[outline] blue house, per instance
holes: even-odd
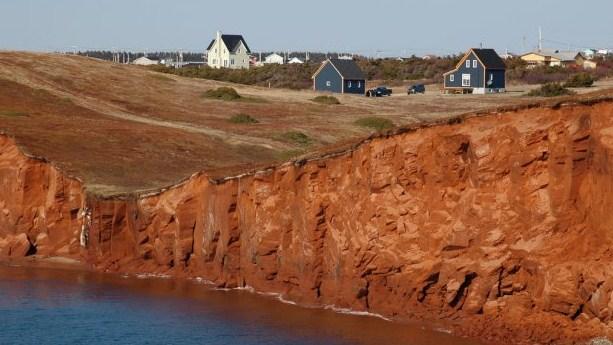
[[[360,94],[364,95],[366,87],[365,83],[366,81],[363,73],[355,61],[348,59],[327,59],[321,66],[312,77],[313,81],[313,90],[320,91],[338,93]]]
[[[444,92],[449,93],[457,92],[460,93],[472,93],[479,94],[505,92],[506,84],[506,67],[504,62],[494,49],[479,49],[473,48],[468,51],[460,61],[454,70],[444,74]]]

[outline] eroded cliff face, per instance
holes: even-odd
[[[86,195],[79,181],[64,176],[49,164],[23,156],[9,138],[0,137],[0,247],[4,256],[42,255],[76,257],[102,271],[168,274],[185,277],[201,277],[223,287],[253,287],[256,291],[280,293],[287,299],[306,305],[331,305],[379,314],[396,319],[447,320],[446,326],[458,333],[501,343],[569,343],[612,332],[613,320],[613,254],[610,249],[613,221],[613,103],[606,101],[589,104],[578,104],[552,108],[535,108],[467,118],[458,124],[427,127],[365,142],[354,150],[333,156],[287,165],[214,184],[204,175],[196,175],[182,184],[153,195],[106,199]]]

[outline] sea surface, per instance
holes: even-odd
[[[344,314],[328,310],[303,308],[281,302],[272,297],[261,296],[247,291],[217,291],[195,282],[153,278],[143,279],[76,271],[15,267],[0,264],[0,345],[40,344],[58,345],[71,344],[110,344],[253,345],[323,345],[355,345],[477,345],[477,342],[455,337],[443,332],[427,331],[422,326],[393,323],[375,317]]]

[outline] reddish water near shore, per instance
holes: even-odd
[[[478,342],[455,337],[445,333],[428,331],[421,326],[393,323],[375,317],[341,314],[328,310],[303,308],[282,303],[272,297],[263,296],[244,291],[216,291],[198,283],[165,279],[142,279],[74,271],[0,265],[0,344],[48,344],[55,345],[72,343],[121,344],[292,344],[344,344],[471,345]]]

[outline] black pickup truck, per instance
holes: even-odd
[[[384,86],[379,86],[379,87],[372,89],[366,91],[366,97],[378,97],[391,96],[392,94],[392,89],[390,89]]]

